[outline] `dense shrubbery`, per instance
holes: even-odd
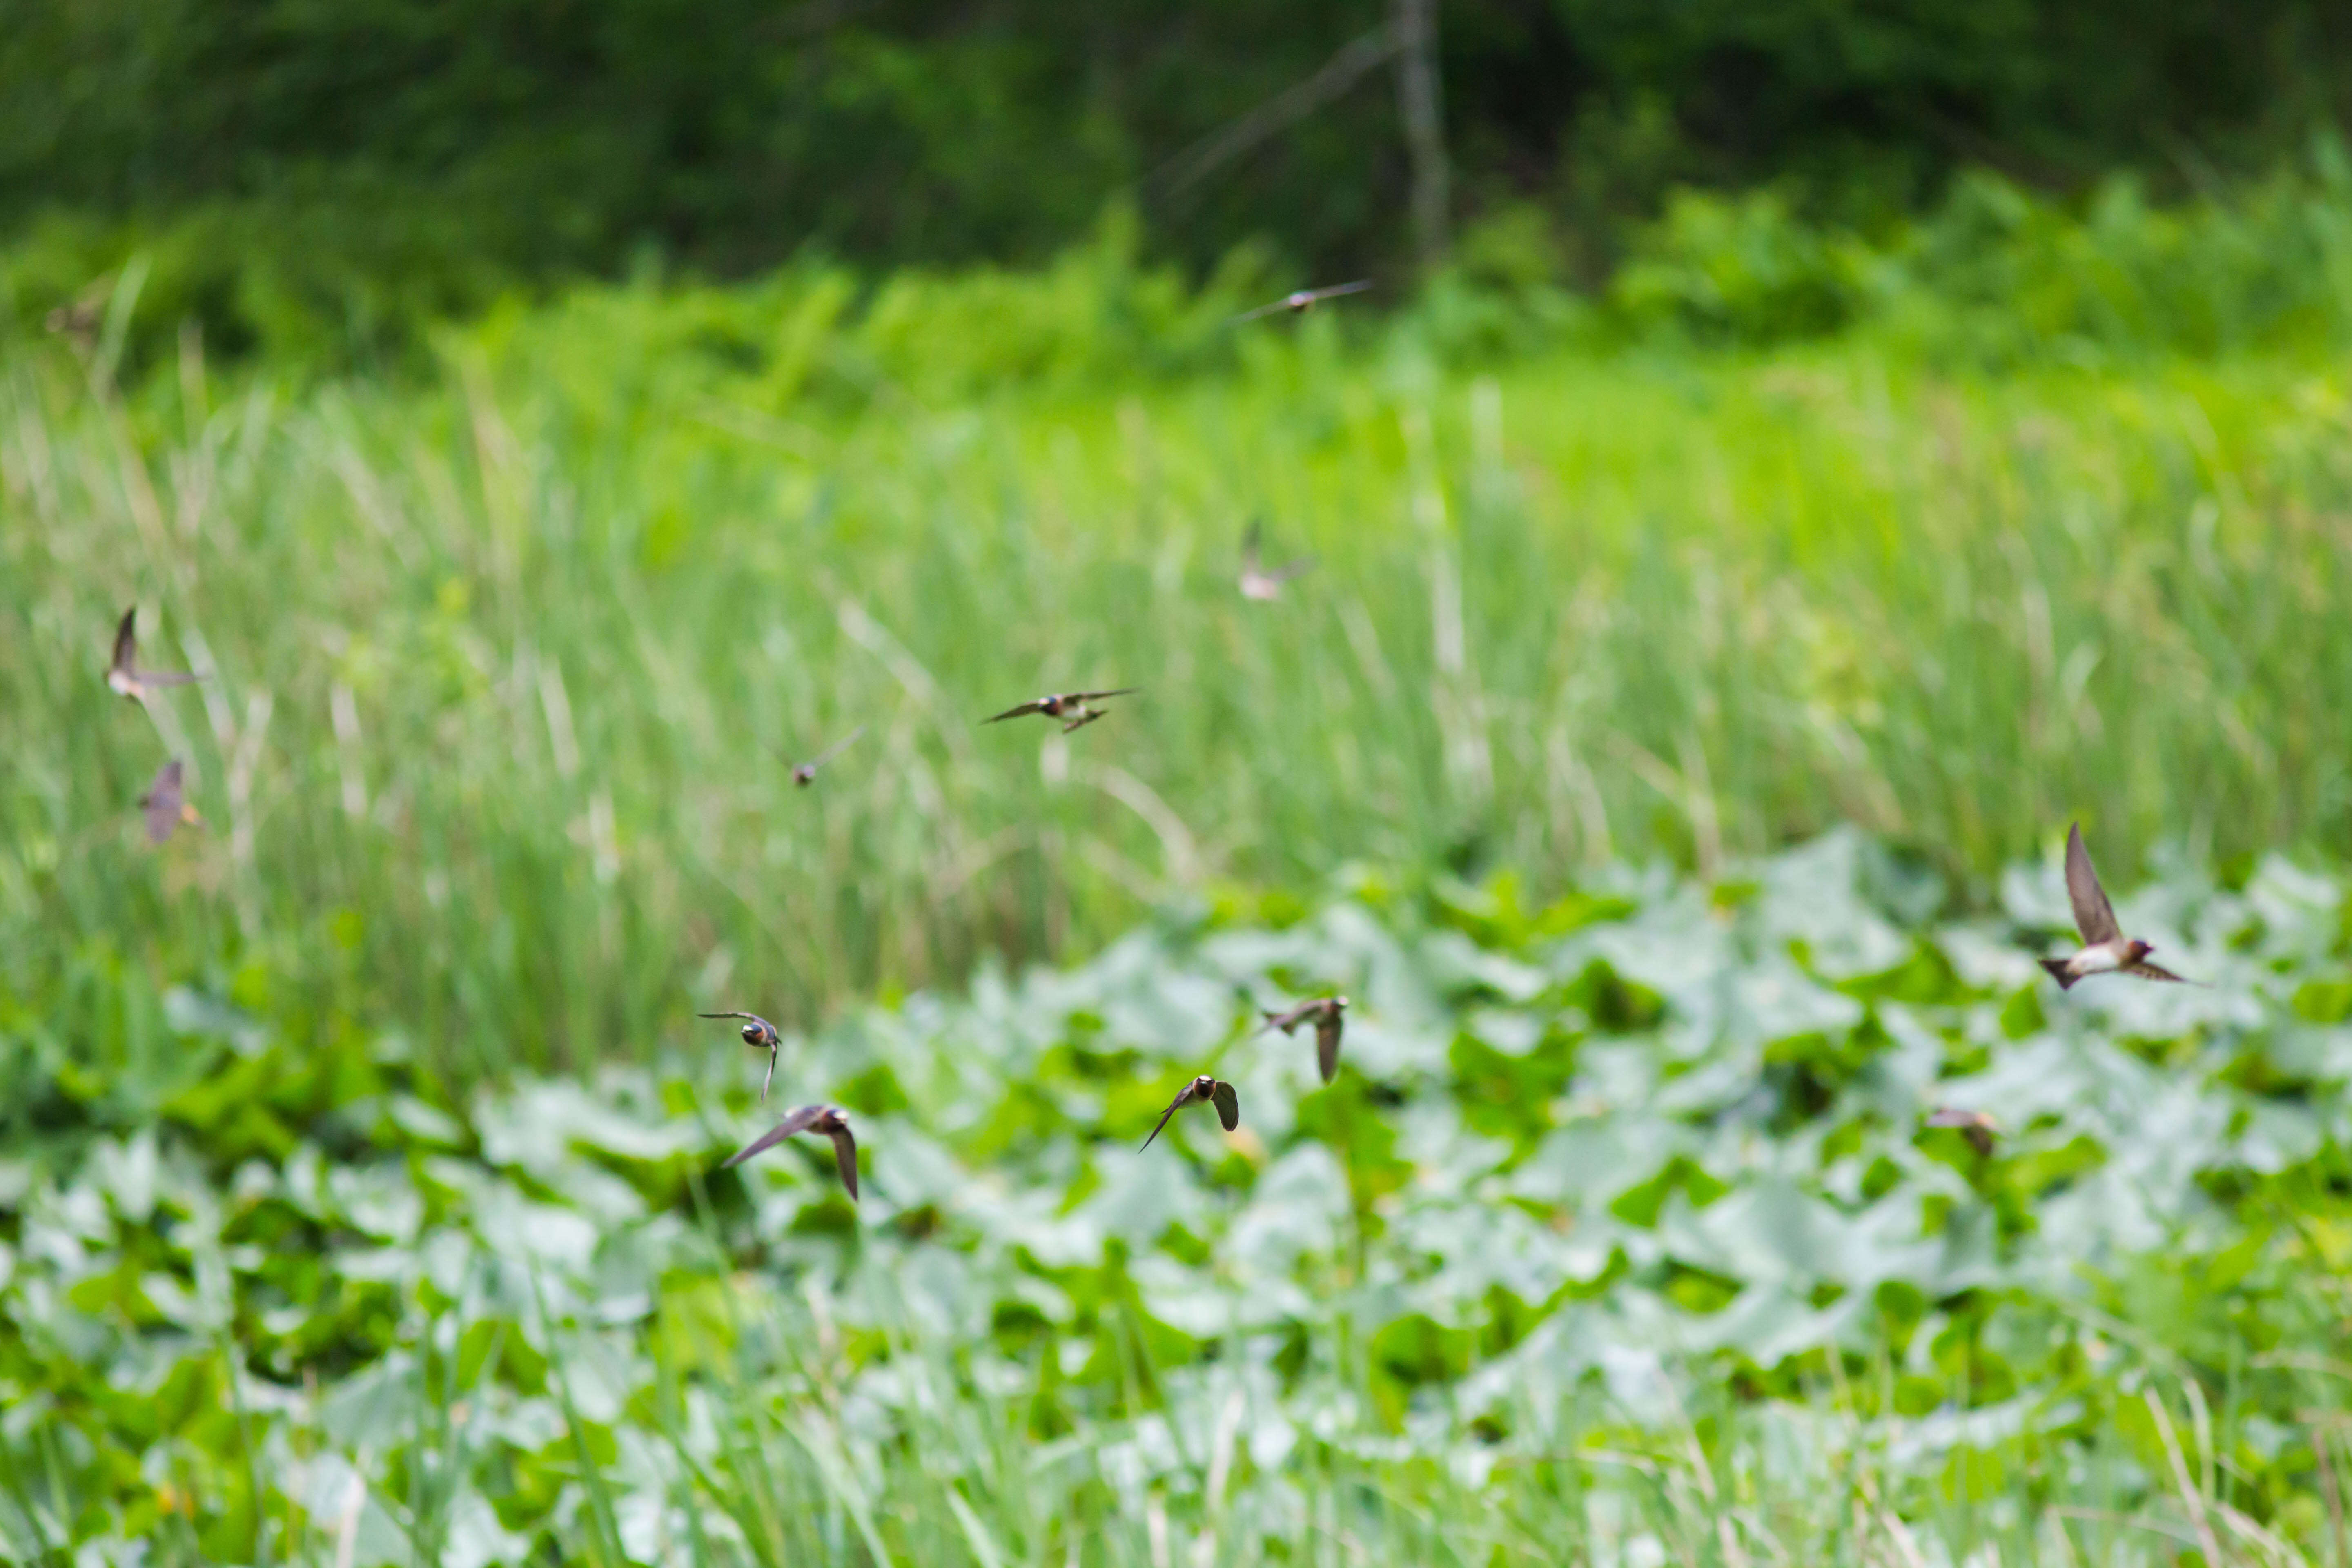
[[[755,0],[499,0],[467,5],[431,0],[83,0],[0,3],[0,237],[12,243],[41,220],[129,224],[157,247],[183,223],[206,269],[232,252],[292,294],[360,295],[362,314],[498,280],[619,273],[650,254],[709,275],[740,275],[814,250],[858,264],[1036,263],[1074,242],[1122,192],[1143,202],[1151,247],[1199,272],[1245,239],[1265,239],[1291,264],[1360,270],[1401,258],[1403,159],[1385,70],[1200,186],[1177,191],[1158,176],[1172,155],[1306,76],[1386,16],[1381,0],[1166,6],[1138,0],[761,4]],[[2185,145],[2239,173],[2273,160],[2305,127],[2345,115],[2352,29],[2343,7],[2309,0],[2191,0],[2156,8],[2101,0],[1637,4],[1637,0],[1448,0],[1441,8],[1444,94],[1465,216],[1530,199],[1554,215],[1588,284],[1614,259],[1626,219],[1654,212],[1672,187],[1784,186],[1806,215],[1874,223],[1934,204],[1956,167],[2001,166],[2052,190],[2078,189],[2121,167],[2182,189]]]

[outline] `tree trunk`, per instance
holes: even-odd
[[[1437,59],[1435,0],[1393,0],[1399,104],[1406,140],[1412,183],[1410,208],[1418,258],[1425,272],[1443,263],[1448,247],[1450,219],[1450,168],[1444,142]]]

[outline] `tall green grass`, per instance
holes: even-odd
[[[14,338],[0,373],[0,970],[24,1016],[98,1026],[78,998],[125,963],[241,984],[332,1031],[361,1016],[409,1019],[451,1065],[572,1062],[647,1047],[699,1002],[806,1019],[849,993],[953,976],[983,950],[1024,957],[1089,945],[1171,899],[1248,899],[1340,875],[1520,870],[1546,891],[1607,860],[1663,855],[1703,867],[1848,819],[1979,876],[2083,816],[2118,871],[2158,844],[2230,858],[2275,845],[2352,851],[2352,637],[2346,629],[2352,456],[2343,366],[2320,353],[1967,371],[1873,335],[1758,355],[1569,348],[1465,362],[1446,295],[1382,327],[1341,312],[1233,332],[1235,280],[1196,292],[1129,264],[1114,243],[1040,276],[904,277],[876,291],[816,268],[737,290],[597,289],[443,331],[426,381],[217,375],[198,336],[118,388],[133,310],[117,307],[81,344]],[[141,715],[99,684],[111,617],[137,600],[152,657],[213,674]],[[137,842],[131,804],[165,755],[184,755],[207,829],[152,856]],[[1144,692],[1076,737],[977,720],[1039,689],[1133,683]],[[1250,518],[1320,565],[1273,606],[1234,593],[1239,536]],[[864,722],[869,732],[809,792],[790,789],[781,765]]]

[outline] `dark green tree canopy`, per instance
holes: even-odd
[[[721,274],[760,266],[810,245],[874,261],[1029,258],[1066,242],[1122,192],[1137,196],[1161,245],[1196,262],[1256,236],[1304,264],[1359,267],[1399,252],[1405,168],[1389,73],[1370,69],[1323,106],[1178,192],[1166,189],[1168,160],[1300,81],[1388,21],[1383,0],[1202,0],[1188,5],[1112,0],[0,0],[0,226],[56,208],[152,217],[203,202],[292,202],[372,214],[427,211],[505,269],[607,269],[644,248]],[[1570,224],[1640,208],[1669,183],[1793,179],[1817,199],[1901,206],[1922,199],[1954,165],[1982,162],[2061,185],[2120,164],[2262,152],[2344,107],[2352,8],[2304,0],[1444,0],[1438,9],[1445,121],[1465,208],[1508,195],[1550,201]]]

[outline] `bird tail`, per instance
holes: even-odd
[[[2070,989],[2079,977],[2071,973],[2066,961],[2045,958],[2039,961],[2043,968],[2058,982],[2063,990]]]

